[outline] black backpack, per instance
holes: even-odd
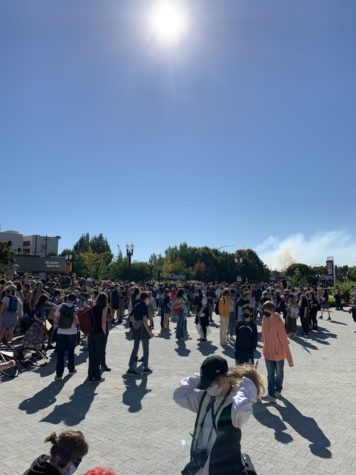
[[[75,310],[74,306],[70,307],[64,304],[60,309],[60,314],[58,324],[59,328],[64,329],[70,329],[72,326],[74,322],[75,316]]]
[[[214,311],[216,315],[219,315],[219,306],[220,300],[219,298],[216,302]]]

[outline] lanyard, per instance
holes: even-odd
[[[203,418],[199,426],[199,432],[198,429],[198,422],[202,405],[204,400],[207,393],[205,391],[202,397],[198,413],[195,427],[194,432],[192,436],[193,438],[192,442],[191,451],[194,450],[199,440],[200,436],[202,432],[206,417],[210,409],[211,412],[213,427],[210,432],[207,444],[208,447],[212,434],[214,428],[217,433],[216,417],[226,401],[227,398],[231,392],[231,388],[224,398],[215,412],[214,411],[214,407],[215,397],[212,398],[207,407]]]

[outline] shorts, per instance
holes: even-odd
[[[321,309],[328,310],[329,308],[329,302],[321,302]]]
[[[6,330],[17,326],[18,320],[17,314],[12,312],[4,312],[0,317],[0,330]]]

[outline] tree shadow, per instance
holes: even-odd
[[[286,432],[287,428],[286,424],[276,415],[272,414],[268,409],[266,405],[259,401],[253,405],[253,414],[255,418],[258,422],[274,431],[274,435],[276,440],[284,444],[290,443],[294,440],[292,436]]]
[[[184,342],[177,342],[177,348],[175,348],[175,350],[179,356],[183,357],[187,357],[191,353],[191,349],[190,351],[186,346],[186,343]]]
[[[200,351],[203,356],[208,356],[215,353],[215,352],[218,348],[218,347],[214,345],[209,341],[203,341],[205,342],[200,341],[197,346],[198,346],[198,350]]]
[[[33,414],[55,403],[56,397],[61,391],[66,383],[71,377],[69,375],[60,381],[52,381],[49,385],[38,392],[31,397],[26,399],[21,402],[18,408],[22,410],[26,411],[27,414]]]
[[[70,397],[70,401],[60,405],[55,406],[52,412],[40,421],[43,422],[47,422],[53,424],[63,423],[68,426],[75,426],[85,419],[86,415],[89,410],[95,395],[96,385],[94,384],[89,384],[87,381],[76,387],[73,393]]]
[[[285,405],[284,407],[280,405],[276,406],[279,411],[284,422],[288,423],[299,435],[310,442],[309,447],[310,451],[315,455],[322,458],[331,458],[332,454],[329,448],[331,444],[329,440],[320,428],[315,420],[311,417],[304,416],[290,401],[283,397],[281,399]]]
[[[137,385],[137,379],[130,376],[123,375],[123,378],[126,389],[122,397],[122,401],[124,405],[128,406],[128,411],[134,413],[139,412],[142,408],[141,400],[152,390],[147,388],[147,375],[143,375],[141,381],[139,385]]]

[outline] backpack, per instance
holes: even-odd
[[[94,319],[93,308],[90,306],[85,306],[78,311],[77,316],[78,318],[81,331],[86,335],[90,334],[93,332],[94,328]]]
[[[214,311],[216,315],[219,315],[219,306],[220,300],[219,298],[216,302]]]
[[[58,324],[59,328],[64,329],[70,329],[72,326],[74,322],[74,316],[75,310],[74,306],[70,307],[66,306],[68,305],[63,305],[60,309],[60,314]]]
[[[9,296],[9,301],[7,311],[13,313],[17,313],[18,301],[17,297],[11,296]]]

